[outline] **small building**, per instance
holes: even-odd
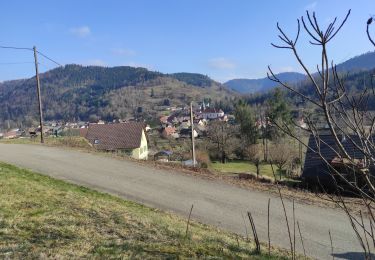
[[[214,108],[206,108],[201,112],[201,116],[202,118],[207,120],[210,119],[219,119],[224,117],[224,115],[225,115],[223,110]]]
[[[6,139],[14,139],[20,137],[22,132],[21,133],[20,129],[14,129],[12,130],[7,132],[3,134],[3,138]]]
[[[85,137],[96,149],[100,150],[123,153],[128,155],[136,159],[148,159],[148,146],[143,123],[135,122],[129,122],[125,123],[105,124],[90,124],[87,129]]]
[[[186,129],[181,129],[180,132],[180,137],[183,138],[191,138],[192,134],[192,132],[191,128],[184,128]],[[199,134],[198,133],[194,128],[194,138],[197,138]]]
[[[159,152],[154,155],[154,159],[155,161],[168,162],[170,161],[170,156],[174,153],[171,151],[161,151]]]
[[[169,116],[163,116],[159,118],[160,123],[163,124],[168,124],[168,120]]]
[[[310,136],[307,150],[303,170],[301,177],[302,179],[307,185],[312,186],[330,188],[336,188],[337,184],[344,186],[346,186],[338,176],[335,176],[334,169],[344,176],[348,181],[361,181],[357,178],[362,174],[354,174],[353,169],[370,171],[371,176],[375,174],[375,170],[373,165],[368,169],[360,167],[363,163],[363,154],[356,146],[353,142],[360,146],[360,141],[358,137],[354,135],[350,136],[351,141],[340,135],[338,136],[345,150],[354,160],[356,167],[355,167],[342,156],[340,155],[339,150],[334,138],[331,134],[320,134],[319,137],[321,141],[318,145],[315,138],[312,134]],[[316,151],[320,149],[320,155],[313,151]]]
[[[177,135],[176,130],[176,129],[177,128],[173,127],[167,126],[169,127],[165,127],[162,132],[162,135],[164,138],[175,137],[176,133]]]

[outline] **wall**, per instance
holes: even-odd
[[[140,147],[133,150],[132,153],[132,157],[136,159],[142,159],[147,160],[148,158],[148,149],[147,140],[144,132],[142,129],[142,135]]]

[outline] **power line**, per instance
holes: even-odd
[[[44,54],[39,51],[36,52],[45,58],[58,65],[59,66],[63,66],[61,64],[50,58]]]
[[[9,49],[24,50],[28,50],[33,51],[33,48],[22,47],[6,46],[0,46],[0,48],[5,49]],[[61,64],[51,58],[39,51],[36,52],[45,58],[58,65],[58,66],[62,66]]]
[[[33,49],[32,48],[20,47],[6,46],[0,46],[0,48],[7,49],[11,49],[24,50],[28,50],[32,51]]]
[[[0,65],[9,65],[24,64],[30,64],[35,62],[0,62]]]

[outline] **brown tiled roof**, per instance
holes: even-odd
[[[88,131],[86,137],[92,145],[93,144],[97,149],[104,150],[128,149],[132,149],[140,147],[141,140],[142,136],[142,131],[144,127],[144,123],[134,122],[126,122],[128,123],[105,124],[89,124]]]
[[[206,109],[201,112],[204,113],[223,113],[223,110],[222,109],[210,108],[206,108]]]
[[[163,129],[165,130],[164,131],[166,135],[170,135],[175,133],[176,132],[176,128],[174,127],[167,127]]]

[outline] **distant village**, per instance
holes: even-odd
[[[142,135],[136,132],[143,132],[144,138],[146,143],[145,147],[140,155],[132,152],[128,154],[137,159],[147,159],[149,152],[147,145],[147,133],[154,132],[159,133],[161,138],[171,138],[175,139],[184,138],[190,138],[192,132],[190,114],[190,107],[175,107],[171,106],[164,109],[171,115],[159,117],[160,125],[153,128],[142,122],[137,122],[133,117],[125,120],[115,120],[111,122],[107,122],[100,120],[91,123],[83,121],[74,122],[52,121],[45,121],[43,125],[43,135],[51,137],[68,136],[80,136],[85,138],[95,147],[100,150],[113,151],[126,151],[134,149],[134,144],[130,144],[130,140],[135,138],[141,140]],[[226,122],[230,121],[234,122],[234,116],[230,115],[226,115],[222,109],[210,107],[210,105],[203,102],[198,106],[193,108],[194,138],[206,136],[208,122],[217,120]],[[41,133],[41,127],[16,128],[0,133],[0,138],[6,139],[29,138],[37,138]],[[115,127],[118,125],[123,125],[127,127]],[[153,154],[159,151],[152,151]]]

